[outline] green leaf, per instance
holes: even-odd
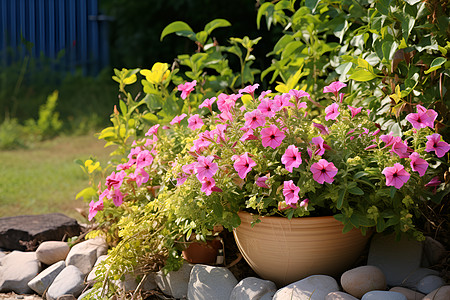
[[[124,101],[120,101],[119,105],[122,113],[125,116],[127,113],[127,106]]]
[[[415,23],[415,18],[409,15],[406,15],[402,21],[401,25],[403,38],[405,41],[405,43],[408,39],[411,32],[414,27]]]
[[[348,78],[357,81],[363,81],[361,82],[369,81],[377,77],[376,75],[364,69],[358,69]]]
[[[257,18],[257,29],[260,29],[260,21],[262,16],[264,15],[266,16],[268,29],[270,29],[270,24],[272,23],[271,19],[273,19],[274,6],[275,5],[270,2],[266,2],[262,4],[258,11]]]
[[[346,192],[346,188],[344,188],[340,190],[337,202],[337,206],[335,206],[339,209],[343,208],[342,207]]]
[[[314,13],[320,1],[321,0],[306,0],[305,3],[306,7],[307,7],[312,11],[310,12]]]
[[[356,195],[364,195],[364,191],[358,187],[354,187],[354,188],[349,189],[349,193]]]
[[[393,186],[391,186],[390,189],[390,198],[393,199],[397,191],[397,190],[398,189]]]
[[[208,33],[205,31],[202,31],[198,32],[195,36],[197,41],[202,45],[204,45],[206,42],[208,37]]]
[[[345,233],[349,232],[350,231],[354,228],[353,224],[350,222],[349,222],[345,224],[343,229],[342,232]]]
[[[376,227],[376,231],[379,232],[379,233],[384,231],[386,227],[386,225],[384,219],[385,218],[379,217],[378,216]]]
[[[366,172],[364,171],[360,171],[356,173],[353,177],[354,179],[358,179],[364,176],[370,175]]]
[[[97,195],[97,191],[92,187],[87,187],[81,191],[76,195],[76,199],[83,197],[86,201],[91,199],[95,196]]]
[[[161,34],[160,40],[162,41],[165,36],[172,33],[189,33],[189,32],[193,35],[195,35],[193,31],[190,26],[186,23],[181,21],[175,21],[168,25],[164,28],[162,33]],[[185,35],[181,34],[184,36],[187,36]]]
[[[429,69],[423,73],[428,74],[440,68],[447,60],[446,58],[442,57],[436,57],[432,62]]]
[[[227,27],[231,26],[231,23],[228,21],[224,19],[216,19],[212,21],[205,25],[204,30],[205,31],[206,31],[208,35],[211,35],[212,31],[217,28],[222,27]]]

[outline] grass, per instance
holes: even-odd
[[[103,166],[107,161],[110,149],[103,147],[105,141],[100,141],[92,134],[81,136],[63,136],[37,144],[33,148],[8,151],[0,151],[0,217],[30,214],[40,214],[58,212],[63,213],[85,223],[86,219],[75,209],[80,208],[87,210],[88,206],[82,199],[75,200],[76,194],[88,185],[88,178],[74,161],[78,159],[84,160],[92,156],[100,160]]]

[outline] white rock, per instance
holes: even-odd
[[[363,300],[407,300],[407,298],[402,294],[397,292],[387,291],[371,291],[367,293],[360,299]]]
[[[77,298],[70,294],[66,294],[68,295],[63,295],[58,297],[57,300],[77,300]]]
[[[230,300],[245,300],[260,299],[264,295],[271,292],[273,292],[274,295],[277,290],[276,286],[274,282],[253,277],[249,277],[240,281],[234,288],[231,293]]]
[[[70,248],[66,242],[58,241],[43,241],[39,246],[36,251],[36,255],[38,260],[43,263],[47,265],[51,265],[62,260],[65,260],[70,250]]]
[[[407,299],[408,300],[417,300],[421,299],[426,296],[425,295],[421,293],[402,287],[394,287],[389,290],[389,291],[398,292],[404,295]]]
[[[73,265],[75,266],[85,275],[89,274],[93,267],[98,257],[107,253],[107,244],[103,238],[95,238],[79,243],[72,247],[66,259],[66,266]]]
[[[272,291],[270,292],[269,292],[263,295],[259,300],[272,300],[276,292],[277,291]]]
[[[446,251],[445,247],[439,242],[432,238],[428,236],[427,236],[424,242],[424,249],[423,247],[424,252],[422,258],[422,266],[425,267],[433,266],[439,264],[445,256],[447,252]]]
[[[181,268],[177,271],[173,271],[165,275],[160,271],[156,273],[155,281],[157,285],[164,294],[171,296],[175,298],[186,298],[188,293],[188,288],[191,271],[194,265],[185,262]]]
[[[89,274],[86,280],[89,285],[92,286],[96,281],[97,276],[96,273],[99,267],[99,264],[108,258],[108,255],[100,255],[102,256],[98,257],[95,263],[93,268]]]
[[[6,253],[2,251],[0,251],[0,259],[4,257],[5,255],[6,257]]]
[[[326,296],[325,300],[358,300],[358,298],[356,298],[351,295],[344,292],[331,292]]]
[[[12,291],[19,294],[25,294],[33,292],[28,285],[28,282],[36,276],[40,269],[39,261],[37,260],[35,252],[28,252],[14,251],[0,259],[0,292],[7,292]]]
[[[422,293],[427,294],[428,294],[437,289],[445,285],[445,281],[440,277],[435,275],[428,275],[420,280],[416,287],[417,290]]]
[[[399,286],[408,276],[410,274],[420,267],[422,252],[422,243],[404,236],[400,241],[396,240],[395,235],[390,235],[376,234],[372,239],[369,251],[368,260],[367,264],[370,265],[376,266],[382,270],[386,277],[387,284],[390,286]]]
[[[132,291],[136,290],[139,284],[143,278],[143,275],[138,276],[134,274],[126,274],[124,280],[122,281],[116,281],[114,282],[117,287],[121,290],[126,291]],[[142,291],[149,291],[154,289],[158,287],[155,281],[155,273],[149,273],[145,278],[140,287],[141,292]]]
[[[80,295],[84,288],[84,275],[75,265],[70,265],[61,271],[50,286],[47,292],[47,300],[56,300],[60,296],[68,294],[71,294],[77,297]]]
[[[313,275],[306,278],[288,285],[285,287],[278,290],[274,296],[272,300],[283,300],[287,299],[298,300],[323,300],[331,292],[339,291],[339,287],[335,279],[330,276],[324,275]]]
[[[228,269],[221,267],[217,267],[199,264],[197,264],[192,268],[188,287],[188,300],[208,300],[212,299],[219,300],[229,300],[232,291],[238,282],[232,273]]]
[[[28,286],[37,293],[37,294],[42,295],[45,291],[52,283],[57,276],[66,266],[64,260],[62,260],[52,265],[44,270],[35,277],[30,281],[28,282]]]
[[[426,268],[420,268],[416,270],[414,270],[410,275],[409,273],[407,277],[401,284],[401,286],[413,289],[417,289],[417,286],[422,279],[427,276],[432,275],[439,275],[438,271]]]
[[[344,291],[354,296],[355,297],[360,298],[366,293],[373,290],[386,290],[386,279],[384,273],[377,267],[368,265],[366,266],[361,266],[347,271],[342,274],[341,279],[341,284]]]
[[[437,289],[425,296],[422,300],[446,300],[450,299],[450,285],[446,285]]]

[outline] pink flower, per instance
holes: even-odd
[[[110,189],[113,187],[113,188],[118,189],[121,187],[123,180],[126,175],[125,170],[124,172],[123,170],[117,173],[116,173],[113,171],[106,179],[105,185]]]
[[[352,118],[354,118],[357,114],[361,112],[362,108],[362,107],[355,108],[349,105],[348,106],[349,110],[350,108]]]
[[[307,97],[309,101],[310,100],[311,100],[310,94],[302,90],[298,90],[292,89],[289,91],[289,95],[293,96],[296,100],[296,103],[300,98],[304,97]]]
[[[268,91],[262,91],[259,97],[257,98],[260,100],[264,98],[266,98],[264,97],[272,92],[271,90],[266,90]]]
[[[424,107],[420,105],[417,105],[417,113],[411,113],[406,116],[406,119],[411,123],[414,128],[418,129],[427,127],[433,128],[434,126],[434,122],[438,114],[433,110],[432,109],[428,110]]]
[[[149,178],[149,174],[142,168],[136,168],[135,172],[130,174],[129,176],[130,180],[131,180],[135,181],[138,187],[139,187],[144,183],[148,182]]]
[[[256,166],[256,163],[248,156],[249,152],[246,152],[240,156],[234,156],[234,160],[236,160],[234,164],[234,169],[238,172],[239,178],[244,179],[248,173],[252,170],[252,167]]]
[[[280,107],[280,109],[286,107],[294,107],[294,105],[291,101],[290,103],[291,95],[287,93],[283,93],[282,95],[276,95],[274,98],[275,103],[277,107]]]
[[[435,151],[437,157],[441,157],[445,155],[450,149],[450,145],[444,141],[440,141],[441,139],[441,135],[436,133],[431,135],[427,136],[428,141],[426,143],[426,147],[425,151],[429,152],[434,151]]]
[[[313,122],[313,126],[319,129],[320,133],[324,135],[328,135],[329,133],[329,131],[327,127],[321,124]]]
[[[188,119],[188,126],[191,130],[195,130],[201,128],[204,124],[202,120],[199,115],[200,114],[196,114],[192,116]]]
[[[221,122],[224,123],[228,121],[232,121],[233,120],[233,116],[230,111],[225,111],[223,112],[218,116]]]
[[[332,162],[329,162],[324,159],[320,159],[319,162],[314,163],[311,167],[310,170],[313,174],[313,179],[319,183],[322,184],[325,182],[331,183],[335,180],[334,179],[333,177],[337,174],[338,170],[334,165]]]
[[[146,136],[157,135],[158,130],[160,126],[160,124],[155,124],[157,125],[152,126],[145,135]]]
[[[338,110],[339,106],[337,103],[333,103],[325,108],[325,114],[326,112],[325,120],[330,120],[330,119],[334,120],[340,113]]]
[[[224,112],[228,112],[230,111],[232,107],[234,107],[237,100],[238,99],[243,95],[239,94],[234,94],[228,95],[224,93],[221,93],[218,97],[217,104],[219,109],[222,113]]]
[[[321,156],[325,153],[325,149],[324,142],[323,138],[319,136],[320,137],[313,137],[311,140],[311,141],[315,146],[316,152],[315,150],[314,155],[318,155]]]
[[[264,116],[259,109],[255,109],[254,111],[248,112],[244,114],[245,121],[245,125],[244,126],[249,128],[254,129],[265,125],[266,121]]]
[[[212,178],[207,177],[203,177],[200,181],[202,184],[201,191],[205,193],[205,194],[209,196],[213,191],[218,192],[222,192],[222,190],[215,185],[215,180]]]
[[[153,160],[153,156],[151,155],[149,150],[143,150],[137,155],[136,162],[136,168],[143,168],[148,166],[152,164]]]
[[[263,188],[269,188],[269,187],[266,183],[266,182],[268,179],[268,177],[266,176],[261,176],[263,177],[258,177],[256,181],[256,185]]]
[[[193,90],[196,85],[196,80],[195,80],[191,82],[185,82],[187,83],[178,85],[178,91],[182,91],[181,97],[182,99],[186,99]]]
[[[290,181],[284,181],[283,194],[284,195],[286,204],[290,205],[292,204],[296,204],[299,199],[298,192],[299,194],[300,188],[295,185],[292,180],[288,180]]]
[[[386,167],[382,172],[382,174],[384,174],[386,178],[386,185],[389,186],[393,186],[398,189],[399,189],[409,180],[410,176],[410,175],[405,169],[404,171],[404,166],[398,163],[395,163],[393,167]]]
[[[427,184],[424,185],[427,187],[435,187],[440,185],[441,183],[440,179],[439,181],[439,176],[435,176],[437,177],[433,177]]]
[[[173,125],[177,123],[179,124],[187,115],[184,112],[183,114],[179,116],[175,116],[170,123],[170,125]]]
[[[282,142],[285,137],[285,134],[281,131],[279,130],[277,126],[272,124],[267,128],[262,129],[261,132],[262,145],[265,147],[271,147],[274,149],[281,145]]]
[[[102,200],[99,200],[95,202],[92,200],[89,205],[89,211],[88,220],[90,221],[94,218],[98,211],[102,211],[104,209],[104,205]]]
[[[309,199],[305,198],[307,199],[305,199],[302,201],[301,202],[299,206],[302,207],[304,207],[306,210],[309,202]]]
[[[212,104],[215,102],[216,98],[217,97],[213,97],[209,99],[205,99],[202,103],[202,104],[199,105],[199,108],[203,108],[206,107],[210,110],[212,110]]]
[[[346,84],[339,81],[336,81],[325,87],[324,86],[323,93],[325,93],[330,92],[334,94],[336,98],[338,97],[338,93],[342,88],[347,86]]]
[[[339,102],[342,103],[344,98],[344,93],[339,93]]]
[[[246,93],[250,94],[252,97],[253,99],[254,97],[254,92],[259,86],[259,85],[257,82],[256,84],[247,86],[243,89],[241,89],[239,90],[239,94]]]
[[[247,140],[254,140],[259,139],[254,135],[253,130],[254,129],[247,129],[243,135],[239,140],[243,142]]]
[[[385,141],[385,146],[382,148],[388,147],[392,145],[397,142],[402,142],[401,138],[398,136],[393,136],[393,135],[392,131],[389,135],[381,135],[380,138],[384,143]]]
[[[195,162],[190,164],[184,165],[182,166],[182,170],[185,174],[192,175],[194,174],[195,170],[195,165],[196,163]]]
[[[183,173],[181,173],[180,172],[179,177],[176,178],[177,182],[176,186],[180,186],[184,184],[188,177],[188,175]]]
[[[409,157],[411,160],[410,164],[413,171],[414,171],[418,172],[421,177],[424,176],[425,173],[428,167],[428,164],[424,159],[420,158],[420,156],[417,152],[413,152]]]
[[[375,144],[371,144],[373,145],[369,145],[368,147],[364,148],[364,150],[369,150],[377,147],[379,145]]]
[[[293,172],[293,168],[296,168],[302,163],[301,154],[298,149],[295,145],[290,145],[286,150],[281,159],[281,161],[285,166],[285,167],[288,171],[292,173]]]
[[[266,98],[263,98],[258,106],[258,110],[261,111],[261,112],[263,116],[271,118],[271,117],[275,116],[276,111],[280,111],[279,110],[278,106],[277,108],[274,101]]]
[[[217,163],[213,163],[214,157],[211,155],[206,157],[204,156],[199,156],[197,160],[197,162],[194,167],[195,171],[197,174],[197,178],[201,179],[205,177],[206,177],[210,178],[214,176],[218,169],[218,165]]]
[[[404,142],[400,140],[400,141],[395,142],[392,146],[392,147],[391,151],[395,153],[401,158],[405,158],[409,157],[409,152],[413,152],[411,151],[413,150],[406,145],[406,141]]]

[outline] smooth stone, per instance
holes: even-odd
[[[41,262],[47,265],[51,265],[62,260],[65,260],[70,250],[70,248],[66,242],[58,241],[46,241],[41,243],[37,249],[36,252],[37,259]]]
[[[234,275],[227,268],[210,266],[209,265],[195,264],[191,271],[188,289],[188,300],[208,300],[212,299],[219,300],[229,300],[232,291],[238,282]]]
[[[270,292],[269,292],[265,294],[262,296],[261,297],[259,300],[272,300],[276,292],[277,291],[272,291]]]
[[[191,271],[194,265],[185,262],[179,270],[170,272],[165,276],[162,271],[157,272],[155,278],[156,283],[160,290],[165,294],[172,297],[177,298],[186,298],[188,293],[188,289]]]
[[[70,294],[66,294],[68,295],[63,295],[58,297],[57,300],[77,300],[77,298]]]
[[[369,250],[367,265],[372,265],[380,268],[386,277],[387,286],[400,286],[408,276],[416,270],[420,268],[421,259],[423,250],[422,243],[404,236],[398,242],[396,239],[394,234],[389,235],[377,234],[372,238]]]
[[[424,252],[422,258],[422,266],[424,267],[428,267],[438,265],[443,259],[446,255],[447,252],[444,246],[438,241],[428,236],[427,236],[424,242],[424,246],[423,250]]]
[[[384,274],[379,268],[375,266],[368,265],[366,266],[361,266],[347,271],[342,274],[341,279],[341,284],[344,291],[348,293],[357,298],[360,298],[366,293],[373,290],[386,290],[386,279]]]
[[[337,282],[333,277],[325,275],[313,275],[298,281],[290,284],[278,290],[274,296],[272,300],[283,300],[287,299],[298,300],[323,300],[331,292],[339,291],[339,287]]]
[[[0,252],[0,259],[7,255],[5,252],[1,251]]]
[[[38,260],[37,260],[35,252],[28,252],[14,251],[0,259],[0,292],[9,292],[11,291],[20,294],[28,294],[33,292],[31,288],[28,286],[28,282],[34,278],[40,272],[40,265]]]
[[[77,297],[80,295],[84,288],[84,275],[77,267],[73,265],[69,265],[60,272],[48,289],[47,294],[47,300],[56,300],[60,296],[68,294],[71,294]]]
[[[52,265],[44,270],[35,277],[30,281],[28,282],[28,286],[37,293],[37,294],[42,295],[48,287],[52,284],[54,280],[57,276],[66,266],[64,260],[62,260]]]
[[[445,285],[445,281],[440,277],[435,275],[428,275],[420,280],[416,287],[417,290],[422,293],[427,294],[428,294],[437,289]]]
[[[19,250],[23,251],[27,250],[27,246],[19,242],[30,242],[34,241],[38,242],[47,241],[60,241],[64,238],[68,238],[79,235],[81,231],[81,227],[76,220],[60,213],[50,213],[52,214],[30,215],[26,215],[11,217],[0,218],[0,248],[8,250]]]
[[[351,295],[344,292],[339,292],[339,291],[337,292],[332,292],[327,295],[325,299],[326,300],[358,300],[358,298],[356,298]]]
[[[410,274],[408,276],[402,283],[401,286],[417,290],[417,286],[422,279],[427,276],[432,275],[439,275],[438,271],[426,268],[420,268],[416,270],[415,270]]]
[[[97,237],[93,239],[87,240],[75,245],[71,248],[69,253],[66,259],[66,266],[73,265],[77,267],[85,276],[90,273],[98,257],[107,253],[107,246],[106,241],[102,238]]]
[[[397,292],[387,291],[371,291],[367,293],[360,299],[363,300],[407,300],[407,298],[402,294]]]
[[[102,290],[101,288],[97,289],[91,288],[82,293],[77,299],[78,300],[87,299],[85,300],[98,299],[102,299],[101,294]]]
[[[231,293],[230,300],[245,300],[260,299],[264,295],[271,292],[275,293],[277,290],[276,286],[274,282],[253,277],[249,277],[240,281],[234,288]]]
[[[446,300],[450,299],[450,285],[445,285],[433,291],[425,296],[422,300]]]
[[[91,286],[95,283],[98,275],[96,275],[96,272],[99,268],[99,264],[108,258],[108,255],[100,255],[102,256],[98,257],[95,263],[93,268],[87,277],[86,282]]]
[[[389,291],[398,292],[404,295],[407,299],[408,300],[419,300],[426,296],[425,295],[421,293],[402,287],[394,287],[389,290]]]
[[[114,282],[119,289],[126,291],[132,291],[136,290],[143,277],[143,275],[139,276],[139,277],[133,274],[125,274],[125,277],[123,281],[116,281]],[[158,287],[155,281],[155,273],[149,273],[146,277],[142,283],[140,287],[141,291],[149,291],[154,289]]]

